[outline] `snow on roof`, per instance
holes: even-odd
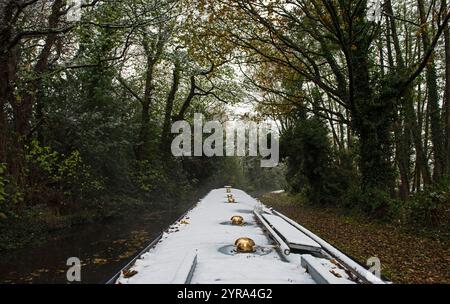
[[[169,232],[165,232],[160,242],[152,249],[137,260],[131,269],[138,272],[130,278],[125,278],[122,273],[117,282],[122,284],[173,283],[179,280],[180,269],[187,269],[192,262],[192,257],[196,257],[196,267],[192,274],[190,283],[298,283],[306,284],[315,282],[301,265],[300,255],[290,262],[283,260],[273,247],[273,242],[256,222],[252,212],[260,203],[242,191],[234,189],[232,191],[237,203],[227,203],[227,195],[224,188],[212,191],[189,212],[184,219],[172,226]],[[234,243],[239,237],[248,237],[253,239],[258,246],[271,250],[270,253],[261,255],[250,253],[228,254]],[[233,226],[228,224],[233,215],[243,216],[247,224],[242,226]]]
[[[275,215],[263,214],[264,219],[266,219],[269,224],[284,237],[289,246],[293,248],[302,249],[316,251],[321,252],[321,246],[316,242],[290,224],[280,217]]]

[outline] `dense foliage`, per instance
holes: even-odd
[[[231,183],[255,192],[283,188],[285,171],[290,190],[300,194],[312,203],[331,204],[358,209],[377,217],[394,217],[431,226],[445,226],[449,208],[450,144],[450,44],[448,0],[353,1],[279,0],[268,1],[162,0],[90,0],[82,1],[81,20],[71,20],[66,0],[4,0],[0,4],[0,225],[2,232],[15,225],[25,225],[32,218],[60,224],[58,218],[84,214],[103,217],[122,213],[128,202],[157,202],[175,205],[185,201],[196,190]],[[179,120],[192,121],[195,112],[223,121],[240,117],[257,122],[270,121],[278,126],[281,136],[281,155],[285,164],[273,169],[262,169],[255,158],[172,157],[170,150],[172,123]]]
[[[228,64],[232,55],[227,49],[218,51],[201,38],[190,33],[204,21],[189,9],[188,1],[83,1],[80,21],[68,19],[67,2],[62,0],[39,1],[2,1],[0,5],[0,204],[0,248],[12,248],[30,240],[46,231],[126,213],[130,206],[166,206],[161,208],[174,208],[189,204],[196,194],[208,188],[222,186],[227,183],[238,183],[251,190],[262,187],[272,190],[276,183],[266,180],[261,186],[248,181],[246,165],[237,158],[173,158],[170,152],[170,126],[176,119],[192,121],[194,112],[201,112],[208,118],[227,119],[227,107],[239,101],[242,94],[234,69]]]
[[[431,211],[441,203],[429,196],[449,188],[450,124],[450,43],[448,22],[450,15],[447,1],[420,0],[414,1],[350,1],[282,0],[278,1],[207,1],[208,5],[200,5],[209,15],[215,27],[207,27],[216,34],[225,36],[241,50],[240,59],[246,82],[259,93],[251,96],[261,114],[278,122],[282,137],[282,153],[287,164],[288,180],[292,191],[300,193],[313,203],[319,202],[355,208],[373,216],[383,218],[415,216],[407,210],[416,202],[423,208]],[[448,210],[448,197],[441,200]]]

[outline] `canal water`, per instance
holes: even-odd
[[[58,235],[38,247],[26,248],[5,253],[0,253],[0,283],[67,283],[66,273],[70,266],[66,265],[68,258],[73,257],[79,258],[82,264],[81,271],[81,283],[105,283],[148,244],[186,211],[187,207],[172,208],[162,207],[157,211],[151,210],[132,213],[120,219],[113,220],[105,223],[92,224],[76,227],[64,232],[64,235]]]

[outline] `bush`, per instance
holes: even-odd
[[[367,188],[363,190],[357,183],[349,188],[347,192],[343,196],[342,202],[344,206],[351,209],[355,209],[371,217],[379,219],[393,219],[398,217],[401,205],[399,201],[391,198],[389,194],[380,190]]]
[[[168,182],[164,174],[162,166],[160,162],[153,161],[153,162],[145,160],[146,161],[136,161],[134,169],[130,173],[131,179],[140,191],[148,193],[151,193],[157,190],[160,186],[164,185]]]
[[[155,201],[155,197],[157,201],[172,202],[183,200],[192,189],[192,184],[194,184],[196,180],[190,181],[188,180],[187,176],[182,169],[181,163],[170,159],[164,162],[156,158],[152,160],[136,161],[134,169],[129,173],[132,181],[146,201]]]
[[[336,204],[340,202],[341,197],[352,182],[353,177],[351,156],[338,155],[334,152],[328,137],[328,130],[326,124],[319,118],[312,117],[300,121],[294,126],[284,132],[281,137],[280,146],[282,158],[287,162],[287,170],[286,179],[290,187],[290,191],[294,193],[302,193],[313,203],[317,203]]]
[[[433,228],[440,228],[448,230],[450,229],[450,188],[449,183],[442,183],[442,184],[426,189],[413,195],[412,196],[406,208],[406,215],[409,223],[418,226]]]
[[[83,201],[96,196],[98,192],[104,189],[104,182],[100,179],[93,176],[91,168],[83,162],[81,155],[77,150],[73,151],[67,156],[51,149],[50,147],[43,147],[36,141],[32,141],[27,148],[27,153],[26,157],[27,165],[27,177],[29,186],[26,192],[26,198],[29,204],[31,202],[36,205],[41,203],[57,207],[65,204],[69,201]]]
[[[7,172],[6,164],[0,164],[0,222],[9,218],[15,215],[15,209],[19,204],[23,202],[24,198],[24,194],[22,189],[12,182],[10,177]]]

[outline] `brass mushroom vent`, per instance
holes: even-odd
[[[242,253],[250,253],[255,252],[255,248],[256,244],[255,243],[252,239],[244,237],[245,238],[239,238],[239,239],[235,241],[236,251]]]
[[[231,219],[232,226],[233,225],[242,225],[244,224],[244,220],[242,216],[233,216]]]
[[[231,186],[225,186],[226,190],[226,193],[231,193]]]

